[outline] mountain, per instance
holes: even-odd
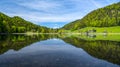
[[[120,26],[120,2],[114,4],[101,8],[100,8],[91,12],[81,19],[75,21],[68,24],[61,28],[61,29],[70,30],[76,30],[87,27],[107,27],[116,26]]]
[[[25,20],[20,17],[16,16],[12,17],[10,17],[0,12],[0,33],[20,33],[33,32],[46,33],[53,32],[53,29],[52,29],[45,27],[37,25]]]

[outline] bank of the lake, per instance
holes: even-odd
[[[57,32],[70,33],[92,33],[101,34],[105,33],[110,34],[119,34],[120,32],[120,26],[115,26],[111,27],[87,27],[76,30],[66,30],[62,29],[64,30],[60,30]]]

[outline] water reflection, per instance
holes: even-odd
[[[10,49],[12,49],[16,51],[20,50],[22,48],[32,44],[33,43],[38,42],[36,41],[41,41],[45,40],[56,37],[55,35],[46,35],[40,34],[42,35],[33,35],[29,36],[25,35],[0,35],[0,54],[2,54]]]
[[[75,46],[83,49],[91,55],[97,58],[106,60],[113,63],[118,64],[120,65],[120,42],[116,41],[102,40],[88,41],[75,37],[70,38],[72,37],[67,37],[69,38],[64,38],[64,41],[71,44]]]
[[[41,67],[79,67],[108,67],[119,67],[120,63],[120,41],[113,38],[115,40],[101,40],[101,37],[99,41],[99,36],[92,37],[84,36],[70,36],[67,34],[68,35],[52,34],[41,34],[39,35],[1,35],[0,38],[0,67],[6,67],[4,66],[10,67],[8,66],[13,67],[34,67],[36,66]],[[110,38],[105,38],[108,39]],[[75,46],[77,47],[74,47]],[[99,59],[96,59],[97,58]],[[101,59],[103,60],[100,60]],[[109,62],[106,62],[107,61]],[[118,65],[115,65],[116,64]]]

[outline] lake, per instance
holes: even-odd
[[[49,34],[31,35],[24,35],[20,34],[22,35],[0,35],[0,67],[120,67],[120,36],[116,35],[117,36],[83,36],[79,35],[61,34]]]

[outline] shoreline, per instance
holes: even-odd
[[[4,35],[15,34],[29,34],[27,35],[32,34],[74,34],[87,35],[120,35],[120,33],[0,33],[0,35]]]

